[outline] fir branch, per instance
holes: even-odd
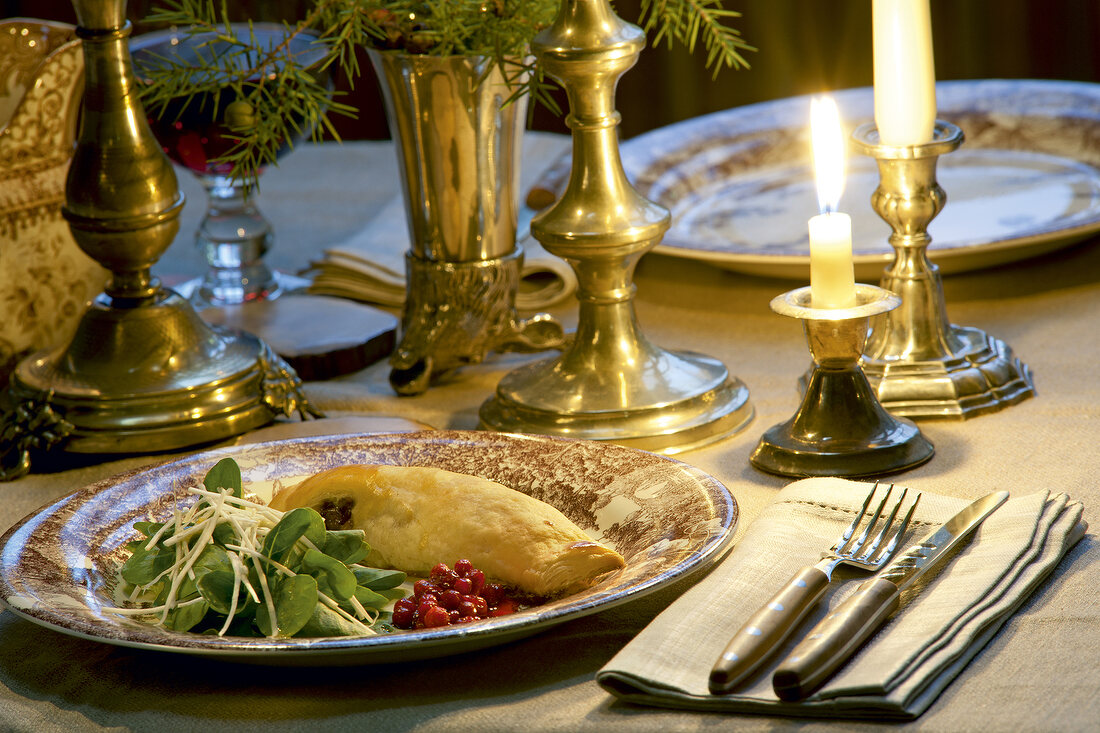
[[[142,99],[153,112],[162,114],[171,106],[178,111],[199,99],[213,105],[216,119],[225,88],[249,104],[246,114],[237,114],[228,124],[235,146],[217,160],[248,186],[255,186],[260,169],[274,163],[283,148],[308,133],[316,140],[323,132],[339,139],[329,114],[355,116],[355,109],[332,98],[332,91],[319,80],[338,66],[352,85],[361,72],[355,52],[361,46],[435,55],[481,55],[493,59],[486,73],[498,65],[512,91],[508,104],[525,95],[559,115],[562,111],[550,92],[554,87],[528,53],[531,39],[554,21],[561,0],[315,0],[304,18],[293,25],[284,23],[286,37],[273,48],[262,48],[252,32],[243,38],[235,35],[226,0],[165,0],[145,20],[182,29],[185,35],[208,38],[196,63],[161,57],[155,68],[142,69]],[[722,8],[723,0],[641,0],[640,26],[654,35],[654,44],[680,42],[692,53],[701,39],[706,55],[706,66],[714,71],[749,67],[741,52],[753,50],[727,22],[741,13]],[[304,69],[289,50],[296,37],[313,33],[326,50],[311,69]]]
[[[653,42],[655,46],[664,40],[671,49],[674,40],[684,44],[690,53],[694,53],[700,35],[707,53],[705,66],[712,69],[715,79],[723,67],[733,70],[750,67],[740,52],[757,50],[742,39],[739,31],[725,24],[727,19],[741,17],[739,12],[723,8],[721,0],[642,0],[639,22],[647,33],[656,31]]]
[[[166,55],[145,55],[137,71],[145,83],[140,87],[143,100],[153,114],[163,118],[172,109],[178,120],[191,105],[198,104],[202,113],[223,121],[234,146],[211,163],[227,170],[250,189],[256,185],[261,169],[275,163],[280,152],[308,133],[315,140],[324,130],[338,138],[329,114],[354,115],[355,109],[332,99],[332,91],[321,80],[332,59],[352,55],[347,47],[357,39],[349,37],[335,43],[322,37],[315,42],[327,44],[321,62],[309,69],[299,61],[291,45],[319,35],[310,29],[328,10],[346,0],[318,0],[309,14],[293,27],[285,23],[282,38],[269,47],[262,45],[249,22],[247,34],[238,34],[230,22],[225,2],[217,9],[211,0],[167,0],[164,6],[153,13],[148,20],[184,29],[181,34],[191,40],[196,60]],[[246,103],[232,114],[227,98]]]

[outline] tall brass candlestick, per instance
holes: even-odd
[[[669,212],[642,197],[626,179],[618,152],[617,127],[621,115],[613,108],[616,80],[634,65],[645,43],[643,31],[617,17],[606,0],[564,0],[554,24],[535,39],[532,48],[545,72],[561,82],[569,97],[573,146],[571,178],[558,203],[534,219],[531,232],[551,253],[568,261],[578,274],[579,321],[575,337],[560,357],[537,362],[507,374],[480,412],[482,426],[503,431],[530,432],[613,441],[671,454],[715,440],[742,428],[753,417],[747,388],[716,359],[698,354],[666,351],[650,343],[641,332],[635,316],[633,273],[638,260],[658,242],[670,225]]]
[[[222,439],[270,422],[278,413],[309,412],[296,374],[256,337],[211,330],[179,295],[162,287],[149,270],[174,239],[183,202],[173,170],[149,129],[137,93],[127,41],[131,33],[123,0],[74,0],[85,60],[85,85],[81,126],[68,177],[63,212],[81,249],[112,272],[111,282],[85,313],[70,343],[54,350],[32,355],[17,365],[3,399],[0,441],[0,479],[11,479],[29,471],[33,452],[54,450],[98,454],[159,452]]]
[[[857,149],[877,160],[881,181],[871,200],[872,207],[891,227],[890,243],[895,251],[895,261],[885,270],[880,286],[901,296],[901,307],[882,316],[873,326],[863,357],[863,370],[877,392],[880,403],[895,414],[912,417],[967,418],[1005,408],[1035,394],[1029,368],[1014,356],[1010,346],[978,329],[950,324],[947,316],[941,278],[937,267],[928,260],[927,248],[931,240],[926,227],[946,204],[946,194],[935,179],[938,156],[955,150],[964,139],[960,127],[937,120],[932,141],[921,145],[891,146],[880,144],[876,127],[871,122],[860,127],[852,134]]]

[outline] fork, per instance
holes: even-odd
[[[867,544],[894,490],[892,483],[871,515],[867,511],[879,486],[877,482],[867,496],[859,512],[837,541],[816,565],[804,567],[739,629],[716,662],[709,676],[709,689],[714,694],[722,694],[730,691],[756,671],[762,662],[789,637],[799,623],[823,596],[835,568],[842,564],[869,571],[879,570],[894,553],[910,522],[920,497],[918,492],[902,519],[896,522],[898,514],[909,490],[904,487],[877,535]],[[856,539],[852,539],[865,516],[869,518],[866,525]],[[896,523],[896,529],[887,540],[887,534]]]

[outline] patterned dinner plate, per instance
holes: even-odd
[[[216,449],[102,481],[49,505],[21,521],[0,539],[0,598],[9,609],[31,621],[71,635],[124,646],[276,664],[349,664],[425,658],[472,650],[509,641],[643,596],[704,568],[720,558],[731,540],[738,514],[736,501],[718,480],[677,460],[610,444],[543,437],[468,431],[428,431],[419,433],[312,437]],[[613,546],[627,561],[626,567],[603,578],[590,589],[506,616],[457,626],[364,637],[281,639],[221,637],[170,631],[107,613],[126,542],[138,537],[132,523],[143,518],[167,519],[172,509],[218,460],[229,455],[240,464],[246,489],[268,498],[275,483],[289,484],[327,468],[358,462],[437,467],[492,479],[554,505],[594,538]]]
[[[960,126],[966,138],[961,148],[938,159],[938,180],[947,193],[947,206],[930,225],[929,257],[946,274],[994,266],[1042,254],[1081,240],[1100,230],[1100,84],[1031,80],[982,80],[937,83],[938,117]],[[807,280],[809,272],[807,220],[819,212],[809,155],[809,95],[735,108],[691,119],[632,138],[621,145],[624,168],[640,192],[669,209],[674,222],[655,252],[707,261],[730,270],[760,275]],[[853,244],[858,280],[876,283],[894,254],[887,241],[891,229],[870,207],[870,198],[880,179],[873,159],[850,152],[846,186],[840,208],[853,218]],[[873,90],[864,87],[833,93],[848,131],[873,118]]]

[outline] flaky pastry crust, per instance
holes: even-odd
[[[350,465],[327,470],[275,493],[270,506],[283,511],[303,505],[318,510],[332,528],[361,528],[372,551],[365,563],[372,566],[392,567],[414,575],[426,576],[434,564],[466,558],[492,578],[535,596],[551,597],[580,590],[593,585],[601,575],[626,565],[622,555],[590,539],[580,528],[552,506],[488,479],[433,468],[380,465]]]

